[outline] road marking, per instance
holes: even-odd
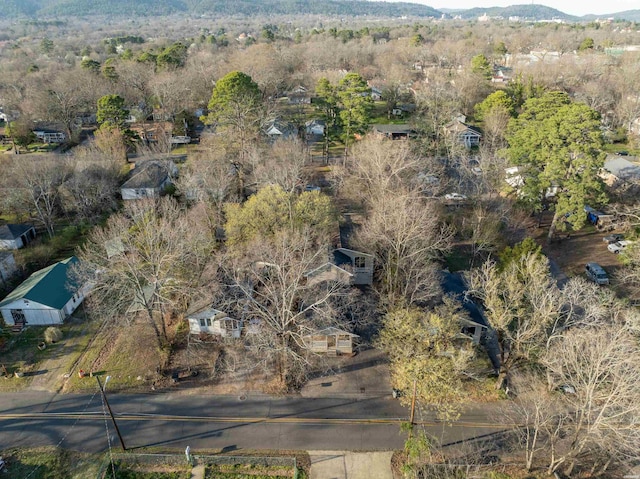
[[[370,424],[377,424],[381,425],[390,424],[398,425],[407,422],[406,418],[315,418],[293,417],[226,417],[161,415],[147,414],[116,414],[116,419],[124,421],[156,421],[179,422],[202,422],[225,423],[270,423],[313,424],[349,424],[353,425]],[[104,414],[89,412],[79,413],[59,413],[51,412],[44,413],[0,414],[0,421],[20,419],[53,419],[104,420]],[[462,421],[448,424],[453,427],[471,427],[500,428],[515,427],[514,424]],[[434,421],[416,421],[417,425],[429,426],[448,425],[445,423]]]

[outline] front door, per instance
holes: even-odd
[[[23,310],[19,309],[15,310],[11,310],[11,314],[14,321],[14,324],[26,324],[26,318],[24,314]]]

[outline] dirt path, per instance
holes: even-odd
[[[87,341],[87,336],[92,334],[90,323],[83,319],[72,317],[66,320],[68,321],[77,322],[79,327],[75,329],[72,335],[63,339],[60,343],[48,346],[53,350],[50,356],[40,364],[37,372],[35,372],[28,389],[32,390],[56,392],[61,390],[68,374],[73,374],[75,363],[86,347]]]

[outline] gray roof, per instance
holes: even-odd
[[[121,188],[126,189],[133,189],[160,188],[170,175],[170,165],[164,162],[156,161],[148,161],[134,169],[133,174],[130,179],[125,182]]]
[[[372,126],[374,130],[380,133],[389,134],[409,134],[414,132],[413,128],[408,124],[376,124]]]
[[[14,240],[22,235],[28,231],[34,228],[32,224],[8,224],[0,226],[0,240]]]
[[[604,164],[604,169],[620,179],[633,179],[640,178],[640,166],[631,162],[626,159],[618,157],[607,158]]]

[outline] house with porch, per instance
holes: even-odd
[[[0,227],[0,249],[19,249],[24,247],[36,238],[36,231],[34,226],[30,224],[6,224],[1,226]]]
[[[187,315],[187,320],[189,324],[189,328],[190,334],[198,335],[204,333],[219,336],[223,338],[240,338],[243,327],[243,321],[229,317],[226,313],[211,307],[207,307]]]
[[[326,354],[330,356],[347,355],[351,355],[355,354],[354,349],[354,342],[359,336],[355,334],[345,331],[335,327],[326,327],[328,328],[318,329],[303,337],[305,347],[311,352],[319,354]]]
[[[0,313],[7,325],[25,325],[34,326],[62,324],[67,317],[71,315],[82,302],[89,290],[89,285],[79,285],[71,275],[71,269],[79,260],[74,256],[35,272],[0,302]]]
[[[288,122],[278,119],[274,119],[266,123],[263,129],[264,134],[272,140],[282,139],[293,138],[297,136],[297,131],[296,127],[292,124]]]
[[[480,143],[482,135],[478,129],[463,122],[458,120],[454,120],[445,126],[445,133],[454,141],[468,148],[477,147]]]

